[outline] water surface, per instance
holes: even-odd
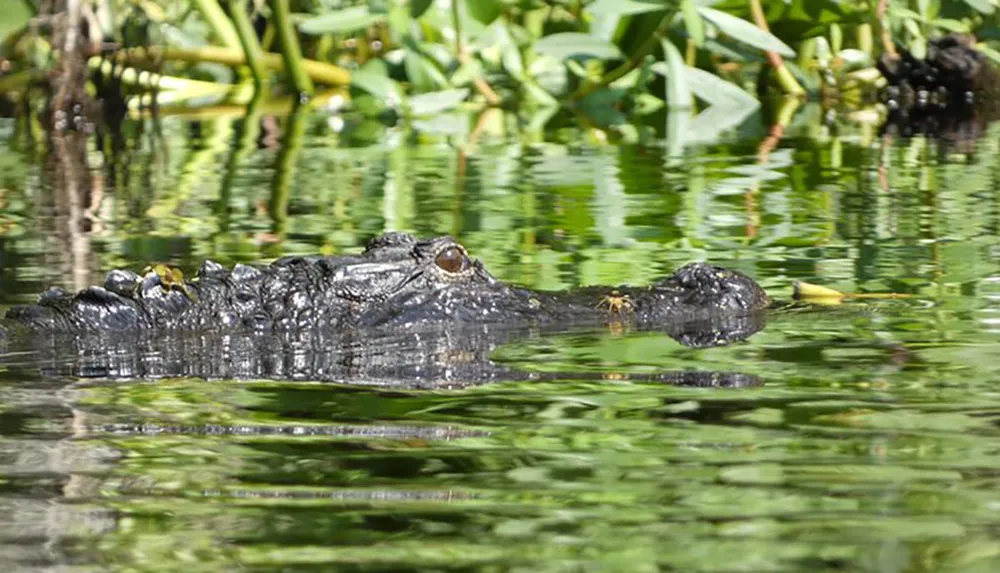
[[[793,280],[807,280],[850,291],[910,293],[914,298],[775,314],[765,329],[741,344],[711,349],[686,348],[662,333],[607,329],[518,338],[492,352],[492,361],[511,372],[501,380],[433,389],[364,384],[365,380],[86,379],[32,352],[3,357],[0,379],[0,558],[8,570],[375,571],[994,571],[1000,563],[1000,444],[998,396],[1000,336],[999,140],[994,129],[964,156],[922,139],[881,143],[862,128],[797,125],[771,151],[755,130],[679,150],[657,141],[613,145],[574,131],[529,138],[514,130],[484,135],[472,143],[426,127],[339,130],[322,112],[285,117],[130,120],[119,139],[99,132],[84,147],[36,142],[13,120],[0,121],[0,304],[26,303],[49,284],[76,289],[100,281],[107,269],[163,262],[193,274],[201,260],[265,263],[287,253],[351,253],[385,230],[454,235],[501,279],[547,290],[590,284],[647,283],[692,260],[708,260],[754,275],[776,298],[787,297]],[[685,387],[654,375],[689,371],[727,373],[760,380],[750,387]]]

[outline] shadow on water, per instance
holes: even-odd
[[[8,517],[0,528],[0,559],[14,570],[133,568],[139,570],[406,570],[993,571],[1000,560],[997,379],[1000,209],[996,200],[1000,137],[990,126],[965,156],[938,153],[926,138],[900,139],[875,149],[876,129],[848,124],[826,129],[821,111],[808,106],[789,116],[780,137],[761,129],[678,148],[651,144],[585,142],[577,131],[535,140],[487,121],[475,144],[453,124],[389,128],[308,108],[279,112],[262,101],[232,117],[123,119],[119,141],[70,135],[63,142],[39,145],[21,121],[0,121],[0,303],[24,303],[51,283],[75,289],[111,268],[163,262],[192,273],[202,259],[262,263],[284,254],[355,252],[370,236],[390,229],[454,235],[502,279],[545,290],[592,284],[646,284],[690,260],[707,260],[749,273],[779,299],[793,279],[854,291],[909,293],[913,299],[771,314],[768,323],[682,331],[540,331],[481,328],[412,340],[366,336],[131,338],[52,337],[9,348],[0,358],[0,506]]]

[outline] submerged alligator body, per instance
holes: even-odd
[[[151,269],[142,276],[118,269],[108,274],[104,285],[73,293],[51,288],[35,304],[10,308],[0,325],[12,349],[19,344],[34,354],[29,363],[44,364],[51,374],[107,378],[154,378],[170,376],[348,381],[368,384],[419,387],[456,386],[525,377],[490,360],[490,352],[502,344],[535,334],[609,325],[664,332],[687,347],[719,346],[745,339],[763,327],[770,298],[750,277],[702,262],[686,265],[669,277],[645,287],[588,287],[562,292],[542,292],[508,285],[495,278],[450,237],[419,240],[404,233],[390,233],[371,240],[362,254],[336,257],[288,257],[261,268],[237,265],[231,271],[209,261],[202,265],[197,279],[187,283]],[[757,379],[734,373],[664,373],[651,378],[681,384],[745,386]]]

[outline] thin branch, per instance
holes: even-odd
[[[898,55],[892,37],[890,28],[885,25],[885,17],[889,4],[889,0],[880,0],[876,8],[876,20],[879,24],[881,31],[881,40],[884,51],[889,57],[894,58]]]
[[[805,90],[801,86],[784,63],[781,55],[773,51],[764,51],[769,64],[774,70],[779,83],[786,94],[799,96],[805,94]],[[759,0],[750,0],[750,7],[754,23],[762,30],[766,32],[770,32],[768,24]]]
[[[228,0],[227,5],[230,18],[234,26],[247,63],[251,71],[258,92],[265,84],[266,74],[263,52],[246,11],[245,0]]]

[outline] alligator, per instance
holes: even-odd
[[[360,255],[284,257],[263,268],[239,264],[229,270],[211,261],[203,263],[194,281],[159,265],[140,273],[113,269],[102,285],[72,293],[55,287],[41,294],[36,304],[12,307],[0,323],[0,331],[10,344],[30,339],[36,352],[42,349],[57,369],[71,363],[73,374],[89,377],[145,377],[195,375],[202,377],[324,379],[363,378],[372,384],[382,380],[463,380],[481,382],[510,376],[510,371],[489,361],[489,354],[497,345],[535,333],[610,326],[619,328],[660,330],[689,347],[719,346],[742,340],[762,328],[771,299],[757,283],[741,273],[704,263],[690,263],[668,277],[647,286],[586,287],[560,292],[543,292],[510,285],[495,278],[454,239],[446,236],[420,240],[406,233],[388,233],[371,239]]]

